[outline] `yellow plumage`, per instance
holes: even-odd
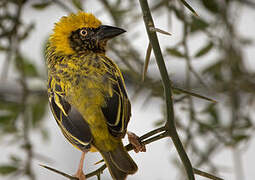
[[[131,114],[131,109],[122,75],[117,65],[105,55],[105,47],[108,40],[126,31],[115,27],[101,25],[101,22],[92,15],[82,12],[76,14],[72,14],[67,17],[62,17],[58,23],[56,23],[53,33],[50,37],[46,53],[48,68],[48,91],[51,108],[58,125],[66,138],[76,147],[85,152],[93,148],[97,149],[102,155],[114,179],[122,180],[126,178],[127,174],[132,174],[137,170],[137,166],[128,154],[124,148],[121,139],[125,136],[127,127]]]
[[[52,44],[52,46],[56,47],[56,52],[61,53],[68,54],[72,54],[74,53],[73,49],[71,49],[69,42],[68,37],[73,30],[76,30],[83,27],[97,28],[101,25],[101,21],[100,21],[92,14],[81,12],[76,13],[78,14],[71,14],[67,17],[65,16],[61,18],[59,22],[55,24],[54,31],[54,35],[53,33],[50,37],[50,41]]]

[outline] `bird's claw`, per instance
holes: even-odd
[[[140,152],[146,152],[146,148],[145,145],[141,144],[140,140],[139,142],[139,137],[135,134],[131,132],[127,132],[129,142],[130,142],[131,145],[132,143],[135,152],[137,153]]]

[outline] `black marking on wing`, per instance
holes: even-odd
[[[92,135],[89,126],[84,119],[77,109],[70,105],[64,98],[60,97],[59,96],[60,102],[64,110],[67,114],[67,116],[65,115],[56,103],[53,97],[52,100],[51,98],[50,104],[52,111],[57,122],[66,138],[72,143],[79,147],[82,150],[90,148],[90,143],[92,140]],[[78,142],[81,141],[82,143]]]
[[[52,77],[50,77],[48,81],[48,87],[51,87],[52,79]]]
[[[107,123],[111,125],[114,125],[116,121],[118,112],[119,102],[119,94],[118,96],[115,92],[112,97],[108,98],[107,98],[106,102],[106,106],[104,107],[102,107],[102,111],[104,115],[107,119]]]
[[[119,77],[117,77],[117,80],[119,84],[121,92],[123,93],[126,98],[127,98],[127,94],[126,89],[125,89],[121,78]]]
[[[59,92],[62,92],[62,89],[60,85],[56,83],[55,86],[55,90]]]
[[[102,111],[107,121],[109,131],[113,136],[120,137],[124,137],[131,114],[130,113],[130,104],[127,95],[126,90],[123,84],[124,83],[120,77],[116,77],[112,75],[111,78],[113,78],[117,81],[112,85],[113,90],[113,94],[111,97],[107,97],[106,100],[106,104],[103,108],[102,106]]]

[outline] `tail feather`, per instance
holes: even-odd
[[[115,150],[108,152],[101,152],[102,155],[105,161],[110,173],[112,176],[114,180],[125,180],[128,174],[134,174],[137,170],[138,168],[136,164],[124,148],[122,144],[115,149]]]
[[[114,180],[126,180],[126,178],[128,174],[124,172],[117,168],[113,162],[112,161],[110,157],[110,153],[108,152],[101,152],[102,155],[105,161],[111,175],[113,179]]]
[[[112,161],[115,165],[118,168],[122,171],[126,172],[128,174],[134,174],[137,170],[138,168],[136,164],[125,149],[124,148],[122,144],[121,146],[118,146],[115,150],[108,152],[110,153],[110,157]]]

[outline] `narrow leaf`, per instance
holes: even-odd
[[[192,19],[192,21],[190,25],[190,32],[195,32],[199,30],[203,30],[207,28],[209,25],[204,19],[196,17],[193,16]]]
[[[16,66],[18,69],[19,70],[22,72],[24,72],[26,76],[31,77],[37,77],[38,75],[38,73],[36,67],[33,63],[31,63],[32,61],[21,55],[19,55],[18,57],[17,55],[15,62],[16,62]]]
[[[234,135],[234,137],[235,143],[239,143],[250,138],[251,137],[247,135],[243,135],[241,134],[239,135]]]
[[[41,2],[43,3],[38,3],[32,4],[32,7],[38,10],[42,10],[49,6],[51,3],[49,2]]]
[[[170,55],[180,58],[184,58],[185,57],[183,53],[182,53],[178,50],[174,48],[167,48],[166,50]]]
[[[81,1],[79,0],[72,0],[73,5],[79,10],[83,10]]]
[[[39,123],[43,118],[46,112],[46,109],[48,102],[47,98],[41,97],[37,99],[36,100],[34,103],[31,103],[32,120],[32,122],[34,127],[38,127]]]
[[[208,53],[213,47],[213,43],[211,42],[209,42],[209,43],[198,51],[195,55],[196,58],[200,57]]]
[[[0,165],[0,175],[7,175],[16,171],[17,171],[17,167],[10,165]]]
[[[214,0],[202,0],[202,2],[205,8],[207,8],[210,12],[215,13],[219,12],[219,8],[218,3]]]

